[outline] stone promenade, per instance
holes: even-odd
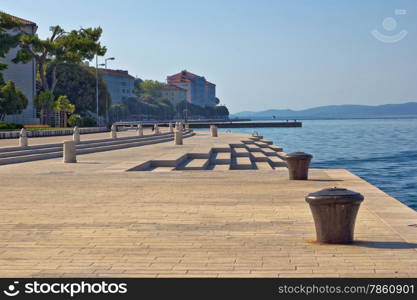
[[[155,160],[168,154],[195,153],[202,147],[235,143],[249,136],[229,133],[220,133],[218,138],[211,138],[207,132],[198,132],[195,136],[184,140],[184,146],[175,146],[172,142],[78,156],[78,164],[62,164],[62,158],[0,166],[0,277],[259,277],[417,277],[417,213],[346,170],[311,170],[310,181],[289,181],[286,169],[265,170],[183,171],[157,172],[125,171],[135,165],[147,160]],[[365,197],[357,218],[356,235],[357,242],[351,245],[322,245],[315,243],[314,223],[304,196],[320,189],[334,186],[347,188],[362,193]],[[69,137],[57,137],[61,141]]]

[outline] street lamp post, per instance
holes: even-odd
[[[98,74],[98,67],[101,66],[105,65],[105,69],[107,69],[107,61],[110,60],[115,60],[115,58],[114,57],[106,58],[104,64],[98,64],[98,56],[96,55],[96,98],[96,112],[97,116],[96,118],[97,126],[101,125],[100,124],[99,119],[99,93]],[[108,105],[107,92],[106,95],[106,124],[108,121]]]
[[[99,98],[98,77],[98,55],[96,55],[96,88],[96,125],[99,126]]]
[[[109,121],[109,112],[108,103],[107,92],[106,94],[106,100],[105,98],[106,102],[106,123],[110,122]],[[106,58],[105,61],[105,68],[107,71],[107,61],[110,60],[115,60],[115,57],[109,57],[111,58]]]

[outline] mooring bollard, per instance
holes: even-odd
[[[359,193],[342,188],[331,188],[329,189],[324,189],[307,195],[305,199],[309,204],[314,219],[316,231],[317,242],[324,243],[332,243],[343,244],[352,243],[354,238],[354,230],[356,217],[361,203],[365,198]]]
[[[169,122],[169,132],[172,133],[174,132],[173,126],[172,122]]]
[[[111,138],[113,139],[117,139],[117,129],[115,124],[114,123],[111,127]]]
[[[73,140],[76,144],[80,143],[80,132],[78,126],[75,126],[73,130]]]
[[[176,130],[174,134],[174,139],[175,145],[183,145],[183,134],[181,130]]]
[[[27,147],[28,145],[28,139],[27,132],[25,128],[22,128],[19,134],[19,145],[22,147]]]
[[[306,180],[308,179],[308,175],[309,165],[313,157],[311,154],[309,154],[302,152],[296,152],[286,155],[285,159],[288,165],[289,177],[290,180]]]
[[[215,125],[210,125],[210,130],[212,138],[213,137],[218,137],[218,133],[217,126]]]
[[[75,163],[77,162],[76,157],[76,145],[74,141],[64,141],[63,144],[63,162],[66,163]]]
[[[142,123],[140,123],[137,128],[137,135],[140,137],[144,136],[143,135],[143,127]]]

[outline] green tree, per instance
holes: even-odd
[[[110,109],[110,114],[109,112],[111,122],[119,121],[125,119],[128,115],[129,113],[124,103],[118,103],[118,104],[112,105]]]
[[[4,13],[0,12],[0,58],[5,58],[6,54],[11,50],[9,49],[15,48],[18,44],[21,35],[20,33],[12,35],[7,32],[8,31],[15,28],[19,28],[20,24],[12,20],[10,16]],[[7,69],[7,64],[0,61],[0,85],[5,84],[1,71]]]
[[[56,72],[57,64],[52,67],[52,71],[49,82],[47,79],[46,72],[47,67],[51,62],[60,63],[82,63],[83,60],[92,60],[95,55],[104,55],[106,52],[106,48],[102,46],[99,41],[103,30],[100,27],[96,28],[82,28],[78,30],[74,30],[67,32],[59,26],[50,26],[51,36],[45,39],[41,39],[37,34],[33,35],[21,35],[19,42],[20,49],[12,62],[19,63],[25,63],[35,58],[37,66],[42,89],[44,91],[54,92],[59,79]]]
[[[35,97],[34,102],[34,104],[37,109],[40,110],[40,120],[41,124],[47,124],[48,119],[50,115],[50,110],[53,108],[54,104],[54,95],[49,91],[42,91]]]
[[[16,88],[14,83],[12,81],[8,81],[8,82],[0,86],[0,121],[2,121],[6,115],[15,114],[19,114],[27,107],[28,101],[26,97],[23,92]]]
[[[81,116],[78,114],[72,114],[68,119],[68,125],[72,127],[80,124]]]
[[[71,103],[67,96],[63,95],[59,96],[54,105],[54,110],[60,114],[60,126],[63,127],[67,127],[67,119],[69,114],[72,114],[75,110],[75,105]]]
[[[4,120],[5,115],[15,114],[19,114],[27,107],[28,101],[23,92],[17,88],[13,82],[9,81],[5,83],[3,76],[1,72],[7,68],[7,64],[0,61],[0,120]],[[11,49],[16,47],[21,36],[21,33],[9,34],[8,31],[20,27],[20,24],[12,20],[10,16],[4,13],[0,12],[0,58],[5,58],[7,54]]]
[[[47,69],[47,78],[49,81],[52,77],[53,71],[55,69],[56,74],[60,79],[57,84],[54,91],[54,96],[66,95],[75,106],[75,113],[79,114],[84,117],[92,115],[89,112],[95,112],[96,108],[96,87],[95,70],[81,64],[59,63],[60,64],[51,63]],[[99,114],[104,115],[106,110],[106,106],[110,108],[111,104],[111,97],[107,90],[107,86],[99,73]]]
[[[145,80],[141,82],[140,83],[139,88],[137,96],[140,98],[141,96],[148,97],[157,98],[162,96],[162,88],[165,84],[161,82],[154,80]]]

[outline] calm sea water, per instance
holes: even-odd
[[[414,209],[417,210],[417,119],[362,119],[358,120],[304,120],[302,128],[263,128],[231,129],[231,131],[251,133],[255,130],[266,138],[273,140],[274,144],[282,146],[286,153],[301,151],[310,153],[314,155],[312,167],[319,168],[345,168],[378,187],[382,190]]]

